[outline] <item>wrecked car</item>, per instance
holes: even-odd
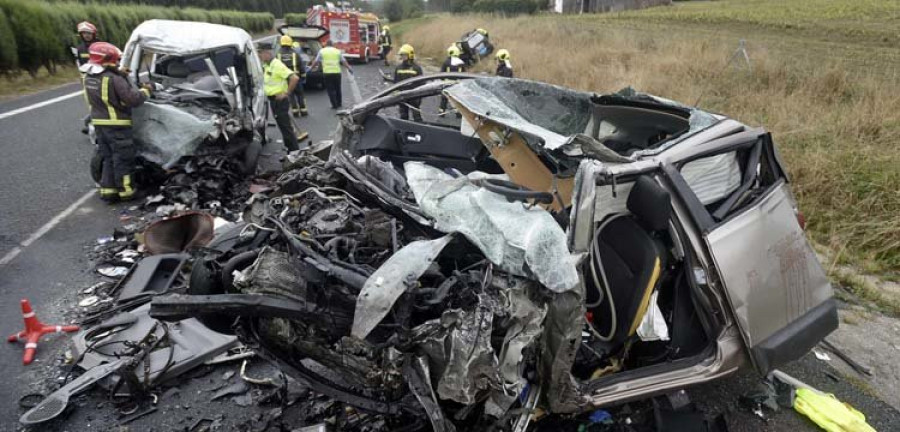
[[[329,31],[323,27],[310,25],[283,25],[278,28],[279,34],[291,36],[296,46],[295,50],[299,50],[302,61],[302,64],[308,67],[316,57],[319,51],[323,46],[322,39]],[[324,89],[324,77],[320,64],[314,69],[307,70],[303,83],[305,88],[311,88]]]
[[[238,28],[209,23],[161,20],[148,20],[135,28],[124,49],[121,66],[130,70],[128,79],[137,86],[151,82],[157,89],[147,101],[133,110],[133,127],[141,171],[152,171],[169,170],[191,156],[214,153],[228,155],[240,164],[245,175],[253,173],[265,138],[267,107],[262,85],[262,70],[251,36],[245,31]],[[96,153],[91,163],[92,176],[98,181],[102,162]]]
[[[242,223],[214,242],[192,272],[188,295],[156,297],[149,313],[162,320],[195,316],[219,330],[234,330],[243,342],[318,392],[360,408],[391,430],[526,430],[538,412],[573,413],[663,393],[726,376],[747,363],[763,375],[804,354],[839,325],[831,287],[803,232],[803,222],[772,138],[764,129],[629,89],[610,94],[593,94],[525,80],[441,74],[401,82],[343,113],[328,162],[304,155],[278,179],[276,189],[252,197]],[[421,98],[422,123],[396,118],[395,107]],[[437,106],[442,95],[453,105],[449,115]]]

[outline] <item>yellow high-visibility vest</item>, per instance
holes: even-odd
[[[320,52],[323,74],[337,74],[341,73],[341,60],[342,56],[341,51],[333,47],[324,47]]]

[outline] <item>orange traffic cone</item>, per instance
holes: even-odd
[[[25,341],[25,350],[23,360],[23,364],[28,365],[33,361],[39,339],[45,334],[49,333],[72,332],[79,330],[79,326],[75,325],[59,326],[52,326],[44,324],[37,318],[31,307],[30,302],[26,299],[21,299],[21,306],[26,329],[8,337],[8,342]]]

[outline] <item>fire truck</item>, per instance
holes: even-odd
[[[323,42],[329,40],[333,41],[334,46],[343,51],[345,57],[358,59],[363,62],[367,62],[372,58],[378,58],[380,47],[378,42],[381,34],[381,27],[378,17],[374,14],[361,12],[350,9],[336,7],[328,2],[325,6],[317,5],[309,9],[307,13],[307,25],[324,27],[329,32],[322,38]]]

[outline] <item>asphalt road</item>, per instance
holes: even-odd
[[[23,326],[18,300],[29,297],[39,317],[47,323],[63,324],[78,290],[95,282],[84,254],[99,237],[108,235],[120,223],[118,217],[124,206],[108,206],[91,193],[94,186],[88,174],[88,163],[93,149],[80,131],[82,118],[85,114],[84,102],[78,95],[38,108],[10,115],[20,109],[78,91],[79,85],[70,85],[0,103],[0,241],[0,329],[11,334]],[[255,406],[241,407],[228,400],[209,402],[208,388],[222,381],[222,371],[236,369],[231,365],[207,374],[181,380],[179,392],[160,402],[159,411],[129,424],[130,430],[172,430],[185,428],[200,418],[221,416],[225,430],[240,429],[242,422],[264,413],[268,409]],[[53,381],[63,374],[57,364],[65,348],[66,336],[51,335],[40,343],[36,362],[29,366],[21,365],[22,346],[10,344],[0,349],[0,376],[3,382],[0,398],[0,430],[22,430],[16,421],[23,411],[18,405],[20,396],[53,387]],[[792,431],[817,430],[809,422],[790,410],[772,414],[764,421],[737,403],[738,397],[751,388],[757,378],[751,373],[739,373],[727,379],[688,390],[690,395],[709,416],[725,413],[732,431]],[[832,380],[825,372],[833,373],[830,367],[810,356],[785,368],[800,379],[834,393],[865,413],[878,430],[900,430],[900,414],[847,379]],[[120,417],[101,396],[79,398],[74,403],[76,409],[64,419],[46,424],[38,430],[108,430],[116,428]],[[311,116],[299,120],[300,126],[307,129],[313,142],[330,138],[336,127],[336,120],[324,92],[312,90],[306,94]],[[383,87],[377,65],[356,65],[355,81],[363,98]],[[345,77],[344,88],[345,107],[354,102],[352,83]],[[273,144],[263,152],[275,158],[282,150]],[[268,135],[278,140],[281,136],[273,126]],[[261,373],[266,373],[265,366],[257,365]]]
[[[127,205],[108,206],[92,192],[95,187],[89,175],[88,165],[94,148],[80,131],[87,110],[80,94],[40,107],[21,112],[17,111],[80,91],[80,84],[72,84],[0,103],[0,198],[0,329],[8,334],[19,331],[23,325],[19,300],[28,298],[40,319],[49,324],[63,324],[67,318],[64,314],[77,299],[76,292],[96,282],[85,254],[98,238],[109,235],[120,223],[119,214]],[[42,390],[48,380],[60,375],[58,369],[47,364],[55,364],[64,351],[66,336],[49,335],[40,342],[35,362],[28,366],[22,365],[23,346],[9,343],[0,350],[0,389],[0,430],[18,430],[17,420],[22,412],[17,403],[21,395]],[[311,90],[306,93],[310,115],[296,120],[299,126],[309,132],[309,143],[330,139],[336,128],[336,118],[324,90]],[[376,64],[354,66],[359,90],[363,96],[371,94],[384,86]],[[283,152],[277,128],[269,127],[270,143],[262,154],[277,158]],[[344,106],[351,106],[355,101],[350,78],[345,74],[343,86]],[[57,424],[58,430],[85,430],[70,424]],[[90,416],[74,419],[76,424],[88,425]]]

